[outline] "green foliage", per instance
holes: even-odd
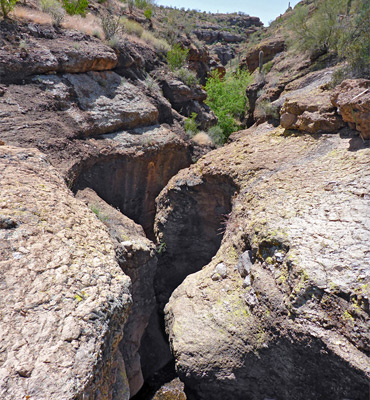
[[[151,20],[153,13],[152,9],[150,8],[146,8],[144,11],[144,15],[147,20]]]
[[[175,71],[174,75],[178,78],[188,86],[193,87],[199,84],[199,81],[197,77],[195,72],[190,70],[185,67],[183,67]]]
[[[190,136],[194,136],[197,132],[198,134],[198,125],[196,121],[195,120],[197,116],[197,113],[193,112],[189,118],[185,121],[185,129],[186,133]]]
[[[309,5],[302,4],[297,6],[294,13],[287,24],[293,33],[293,40],[296,47],[305,51],[310,50],[311,52],[322,51],[327,51],[335,46],[340,30],[338,19],[338,15],[343,11],[345,0],[316,0],[317,9],[310,17],[310,9]]]
[[[18,0],[0,0],[1,12],[3,18],[7,18],[9,13],[13,10]]]
[[[338,53],[347,60],[352,70],[354,75],[356,75],[370,78],[370,2],[367,0],[361,0],[353,1],[348,1],[347,15],[342,22],[342,29],[340,37],[338,41]]]
[[[89,0],[63,0],[63,5],[66,11],[69,15],[80,15],[84,17],[86,16],[86,10],[89,4]]]
[[[292,34],[292,45],[298,49],[312,52],[310,53],[331,51],[338,54],[348,62],[351,68],[352,76],[359,76],[370,77],[370,2],[367,0],[317,0],[313,3],[316,7],[311,13],[308,5],[301,4],[296,7],[292,16],[288,22],[288,27]]]
[[[234,73],[228,72],[223,79],[217,71],[213,72],[207,81],[206,85],[207,97],[206,103],[208,104],[218,118],[218,125],[222,128],[223,132],[222,142],[226,142],[231,133],[238,130],[239,126],[237,120],[244,114],[247,103],[246,88],[251,81],[251,75],[246,71],[241,71],[239,70]]]
[[[135,0],[134,3],[136,7],[143,10],[147,8],[151,5],[151,2],[146,0]]]
[[[171,70],[174,71],[184,66],[186,61],[189,50],[187,49],[182,49],[182,47],[178,44],[174,44],[172,49],[167,53],[167,62]]]

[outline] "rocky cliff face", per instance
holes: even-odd
[[[67,399],[112,399],[112,388],[117,375],[125,374],[124,365],[116,365],[118,345],[122,337],[123,324],[127,319],[131,303],[130,280],[119,267],[109,234],[102,224],[84,204],[74,198],[55,169],[50,166],[44,155],[34,150],[0,146],[1,180],[1,211],[0,224],[1,252],[1,355],[0,392],[3,399],[27,398],[48,399],[52,397]],[[122,398],[129,398],[128,384],[124,382],[121,388]]]

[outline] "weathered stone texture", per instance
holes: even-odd
[[[337,87],[331,98],[333,105],[338,108],[338,111],[341,115],[344,121],[349,123],[350,127],[357,129],[363,139],[370,139],[370,80],[362,79],[355,80],[347,80]]]
[[[113,244],[105,227],[92,212],[80,201],[75,199],[58,174],[39,151],[2,146],[0,150],[1,190],[1,221],[9,221],[0,228],[0,293],[0,397],[5,400],[24,399],[96,399],[107,400],[112,398],[112,386],[116,378],[116,361],[118,344],[122,337],[122,331],[131,303],[130,280],[122,271],[117,262]]]
[[[342,139],[338,136],[284,136],[282,128],[272,129],[265,124],[253,130],[239,133],[228,146],[210,153],[189,169],[182,171],[170,181],[167,191],[174,187],[183,195],[182,203],[193,204],[193,195],[185,189],[190,178],[200,182],[228,174],[240,189],[233,203],[233,209],[226,222],[226,230],[219,250],[211,262],[200,271],[187,277],[175,291],[166,307],[166,323],[180,378],[184,381],[189,399],[316,399],[321,397],[332,400],[343,398],[367,399],[370,376],[368,352],[370,343],[369,332],[370,262],[368,248],[370,236],[370,200],[368,192],[370,181],[370,152],[357,137]],[[178,215],[176,196],[166,196],[164,190],[158,216],[166,209],[171,210],[161,222],[161,231],[165,233],[167,224]],[[240,256],[250,249],[252,253],[252,264]]]

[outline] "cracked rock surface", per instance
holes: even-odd
[[[111,399],[112,384],[118,376],[125,378],[124,364],[117,362],[117,348],[122,335],[122,330],[131,305],[130,278],[123,273],[116,260],[115,250],[107,230],[98,218],[79,200],[75,199],[60,176],[37,150],[0,146],[1,195],[0,204],[1,213],[0,236],[0,398],[5,399]],[[128,382],[121,387],[121,398],[128,399]]]
[[[182,202],[191,206],[194,201],[190,191],[186,197],[186,185],[193,181],[199,183],[205,179],[229,176],[239,189],[233,200],[232,212],[228,217],[221,246],[213,260],[200,271],[188,276],[174,292],[166,308],[166,325],[180,378],[184,381],[189,399],[333,399],[345,398],[367,400],[370,375],[369,345],[370,231],[370,198],[368,189],[370,182],[370,149],[363,145],[360,137],[339,135],[287,135],[282,129],[264,125],[236,134],[232,143],[208,154],[188,169],[180,171],[161,194],[161,231],[165,233],[176,209],[176,196],[170,193],[183,193]]]

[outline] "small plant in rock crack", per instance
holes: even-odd
[[[108,220],[108,217],[102,213],[98,205],[91,205],[90,208],[93,213],[103,222],[104,222]]]
[[[165,242],[161,241],[159,241],[161,242],[157,245],[156,250],[158,254],[162,254],[167,251],[167,246]]]

